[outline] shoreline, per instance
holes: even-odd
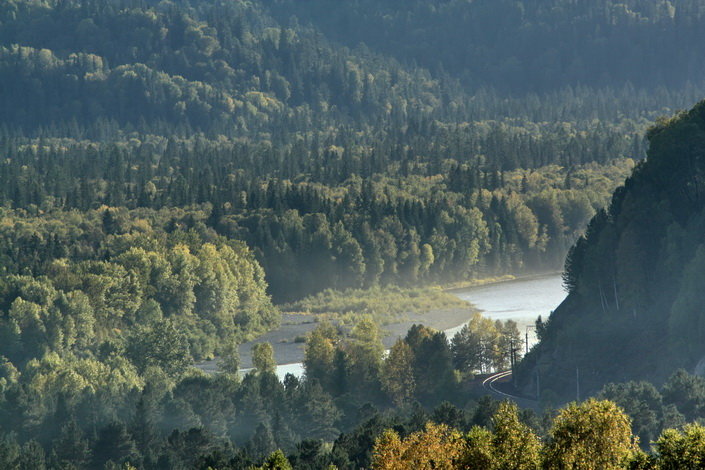
[[[319,325],[315,315],[301,314],[282,314],[282,325],[277,329],[267,333],[254,340],[241,344],[239,348],[240,358],[240,367],[244,369],[252,368],[252,347],[256,344],[269,341],[274,350],[275,362],[281,366],[301,363],[304,358],[305,343],[296,339],[304,337]],[[413,324],[421,324],[442,331],[459,325],[469,320],[477,310],[469,302],[467,308],[459,308],[432,310],[421,313],[409,314],[403,320],[380,326],[383,337],[382,342],[388,350],[400,337],[404,337]],[[291,320],[299,320],[295,322]]]
[[[300,364],[304,360],[305,337],[318,326],[319,315],[299,313],[283,313],[281,324],[277,329],[268,332],[254,340],[239,345],[240,368],[244,370],[252,368],[252,349],[255,344],[268,342],[273,346],[275,363],[280,367]],[[411,326],[418,323],[440,331],[452,329],[461,326],[469,320],[475,312],[483,312],[468,301],[467,307],[429,310],[422,313],[408,313],[403,320],[380,326],[383,337],[382,342],[388,350],[399,338],[404,337]],[[561,273],[553,271],[522,276],[507,275],[497,278],[468,281],[439,287],[445,292],[453,293],[479,287],[500,284],[507,284],[553,276]],[[200,370],[211,373],[217,371],[217,358],[196,364]]]
[[[315,315],[307,314],[282,314],[282,323],[280,327],[265,334],[254,340],[243,343],[239,347],[240,361],[240,370],[252,369],[252,349],[254,345],[268,341],[274,349],[274,359],[278,366],[296,365],[303,362],[305,353],[305,342],[301,340],[309,333],[316,328],[319,324]],[[458,308],[431,310],[421,313],[408,314],[403,320],[380,326],[383,335],[382,342],[387,350],[400,338],[404,337],[413,324],[420,324],[442,331],[449,329],[467,322],[478,309],[469,304],[466,308]],[[196,368],[209,373],[217,372],[217,358],[197,363]]]
[[[483,287],[500,284],[509,284],[515,282],[521,282],[559,275],[562,275],[562,271],[546,271],[548,272],[537,273],[518,276],[510,275],[505,275],[498,278],[478,279],[479,280],[464,281],[440,286],[443,291],[452,293],[452,292],[465,290],[477,287]]]

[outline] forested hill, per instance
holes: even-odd
[[[333,0],[262,0],[279,19],[295,15],[303,22],[311,22],[337,41],[353,46],[361,42],[377,51],[394,56],[405,63],[413,62],[435,71],[443,71],[474,87],[485,86],[497,87],[510,92],[545,91],[568,85],[615,86],[629,82],[636,86],[652,88],[662,86],[679,88],[705,70],[697,48],[688,48],[681,45],[703,43],[705,12],[702,0],[601,0],[591,1],[553,0],[522,1],[514,0],[363,0],[340,2]]]
[[[11,0],[0,5],[0,66],[2,115],[0,121],[7,127],[27,133],[103,140],[113,139],[130,130],[166,136],[190,135],[197,131],[212,135],[252,137],[277,130],[278,134],[307,130],[312,126],[353,125],[359,128],[387,117],[387,108],[436,111],[441,93],[439,85],[426,74],[410,72],[389,61],[381,62],[378,57],[355,55],[341,48],[333,48],[312,30],[282,28],[254,5],[243,2],[194,2],[194,7],[168,2],[158,3],[104,0],[31,2]]]
[[[705,102],[701,102],[690,111],[660,122],[648,132],[650,147],[647,160],[636,167],[631,177],[615,193],[608,210],[599,212],[591,221],[585,235],[572,247],[566,262],[564,278],[570,293],[567,299],[539,329],[540,343],[527,357],[521,367],[521,376],[525,385],[533,381],[538,368],[544,397],[569,394],[576,390],[576,367],[579,371],[582,390],[588,392],[608,381],[638,378],[663,379],[677,367],[692,369],[705,357],[705,275],[705,143]]]
[[[656,117],[690,105],[705,94],[705,82],[696,61],[671,36],[676,25],[686,40],[697,41],[700,3],[603,5],[601,9],[571,2],[338,2],[332,10],[327,2],[86,0],[7,0],[0,9],[0,204],[34,213],[71,210],[88,211],[103,207],[158,210],[191,206],[207,215],[203,223],[223,237],[245,241],[266,273],[275,301],[292,300],[323,289],[442,282],[559,268],[568,247],[645,151],[643,132]],[[586,80],[609,37],[610,50],[639,63],[638,75],[608,75]],[[570,48],[571,41],[545,43],[573,28],[585,47]],[[342,22],[365,36],[340,36],[337,25]],[[669,60],[649,61],[644,58],[655,51]],[[681,71],[675,81],[663,71]]]
[[[656,8],[650,15],[615,5],[599,9],[574,7],[537,9],[519,2],[400,2],[337,2],[334,9],[327,2],[213,1],[148,2],[141,0],[9,0],[0,4],[0,110],[0,128],[7,133],[112,141],[132,132],[184,137],[200,131],[208,136],[243,137],[288,142],[291,134],[326,130],[332,126],[375,132],[375,136],[422,133],[434,120],[449,123],[510,119],[575,123],[584,131],[595,118],[613,125],[627,119],[651,118],[669,108],[688,106],[704,89],[699,63],[668,33],[665,40],[659,29],[695,32],[678,40],[696,42],[703,22],[685,6]],[[633,76],[597,74],[590,58],[603,56],[605,40],[620,31],[619,41],[632,49],[608,48],[625,70],[634,70]],[[576,21],[599,48],[574,48],[564,39],[547,48],[542,45],[561,34],[553,29],[573,29]],[[552,79],[539,90],[543,95],[525,97],[528,83],[540,83],[537,73]],[[300,25],[291,14],[319,20]],[[583,64],[578,78],[568,73],[575,63]],[[682,80],[672,83],[662,76],[665,70]],[[341,35],[340,22],[349,23],[350,34]],[[517,8],[529,11],[524,15],[506,15]],[[658,51],[664,60],[644,59]],[[585,35],[576,31],[570,36],[583,41]],[[631,57],[638,67],[625,63]],[[508,22],[499,29],[496,21]],[[338,45],[346,41],[352,49]],[[452,33],[456,39],[442,39]]]
[[[381,284],[418,284],[557,268],[567,249],[592,214],[645,151],[641,132],[658,114],[690,104],[705,89],[700,78],[677,90],[650,90],[623,84],[598,89],[567,84],[540,96],[467,86],[455,76],[422,68],[365,45],[348,48],[324,34],[325,28],[278,17],[286,11],[260,2],[203,1],[153,2],[133,0],[13,0],[0,3],[0,204],[35,214],[69,210],[92,211],[102,207],[162,210],[196,205],[206,216],[203,222],[221,236],[245,241],[265,270],[270,292],[277,301],[294,299],[326,288],[369,287]],[[36,263],[32,274],[41,275],[46,266]],[[48,244],[41,233],[35,234],[39,244]]]

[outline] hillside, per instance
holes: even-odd
[[[309,22],[322,30],[330,38],[350,46],[363,43],[373,50],[392,56],[404,63],[413,63],[457,78],[470,87],[495,87],[509,93],[544,92],[567,86],[617,87],[630,82],[633,86],[654,89],[660,86],[678,90],[704,72],[698,48],[683,48],[678,44],[703,42],[705,14],[702,0],[646,1],[642,0],[577,2],[569,0],[538,0],[529,2],[513,0],[357,0],[340,3],[333,0],[262,0],[276,17],[283,21],[293,15],[304,24]]]
[[[645,150],[641,132],[658,113],[690,103],[700,87],[691,84],[676,92],[663,88],[648,93],[633,87],[582,88],[568,84],[539,97],[468,87],[459,79],[416,66],[364,46],[349,48],[323,34],[325,27],[280,21],[264,2],[25,1],[14,0],[0,4],[0,154],[0,201],[8,207],[31,211],[97,210],[101,207],[165,209],[194,206],[206,213],[205,224],[222,236],[245,241],[266,273],[269,293],[278,301],[294,300],[321,290],[451,282],[479,277],[557,269],[575,237]]]
[[[702,236],[705,220],[705,101],[690,110],[660,122],[648,132],[650,147],[647,158],[615,193],[608,209],[600,212],[592,219],[585,234],[572,248],[567,259],[564,278],[571,294],[539,330],[541,341],[521,365],[520,376],[528,389],[538,369],[545,396],[570,398],[576,389],[576,367],[579,371],[581,388],[586,394],[607,382],[628,379],[649,379],[660,382],[678,366],[693,370],[705,355],[705,326],[702,272],[705,268],[705,247]]]

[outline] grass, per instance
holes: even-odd
[[[515,280],[517,278],[512,275],[504,275],[502,276],[485,278],[479,279],[475,279],[445,284],[441,287],[446,290],[454,290],[486,285],[491,284]]]
[[[371,315],[378,323],[383,325],[404,320],[407,315],[414,314],[421,314],[435,310],[462,308],[469,308],[471,305],[438,287],[404,288],[390,286],[388,287],[376,287],[369,289],[350,289],[343,291],[327,290],[292,303],[281,305],[281,311],[288,313],[302,313],[328,317],[332,320],[344,323],[354,322],[361,315]]]

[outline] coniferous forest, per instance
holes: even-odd
[[[705,0],[540,0],[310,1],[274,0],[5,0],[0,3],[0,469],[429,469],[433,468],[530,469],[696,468],[705,458],[705,429],[695,423],[705,419],[705,388],[703,350],[703,167],[705,120],[705,93]],[[305,342],[304,376],[276,377],[275,344],[261,343],[253,350],[252,370],[242,371],[237,347],[281,326],[283,305],[309,305],[317,299],[405,293],[412,300],[424,287],[563,270],[568,297],[552,316],[536,323],[539,342],[516,367],[516,392],[530,399],[539,376],[544,386],[540,401],[522,408],[487,396],[477,377],[512,367],[524,337],[514,320],[492,321],[477,313],[455,337],[415,324],[386,351],[383,328],[374,314],[356,316],[353,325],[320,315]],[[585,402],[571,404],[574,370],[582,370]],[[217,357],[219,372],[207,373],[193,365]]]

